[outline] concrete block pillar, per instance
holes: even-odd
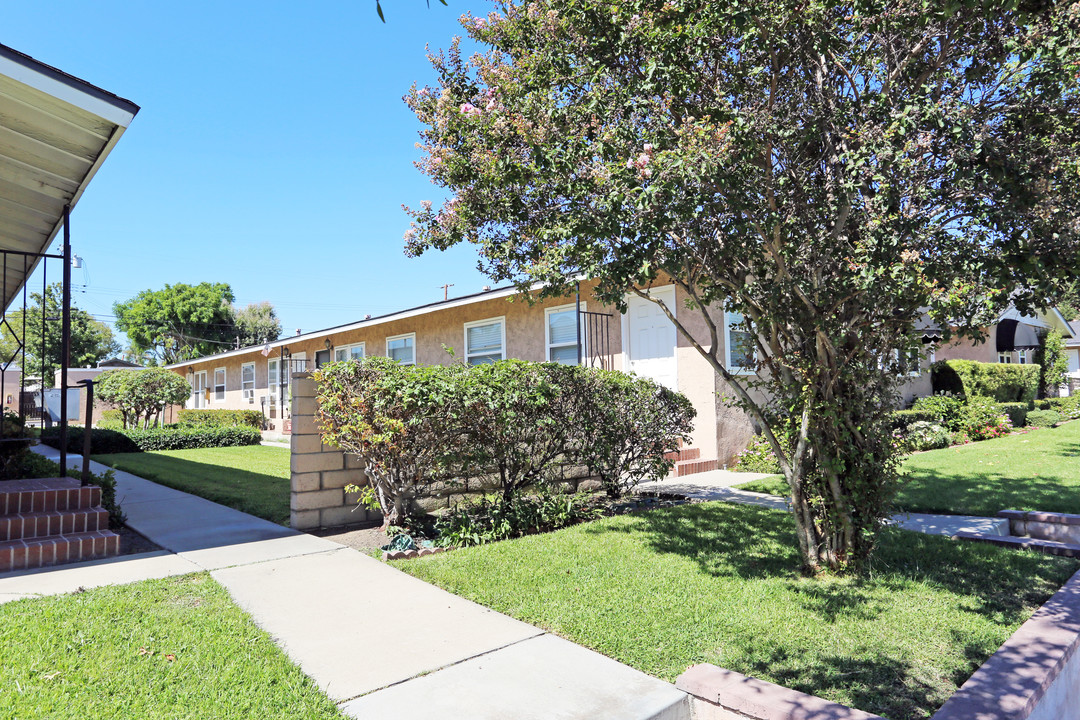
[[[290,526],[295,529],[306,530],[356,524],[367,524],[381,522],[381,517],[356,505],[356,497],[343,491],[346,485],[353,484],[360,486],[367,484],[367,478],[359,459],[323,443],[316,418],[317,409],[316,384],[309,373],[293,373],[291,416],[292,423],[291,446],[291,463]]]

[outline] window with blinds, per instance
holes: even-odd
[[[226,396],[226,368],[216,368],[214,372],[214,399],[218,402],[224,401]]]
[[[547,309],[546,313],[547,327],[547,361],[570,365],[578,365],[578,332],[574,322],[577,315],[577,307],[573,305]],[[582,343],[585,338],[582,331]],[[586,309],[583,302],[582,310]]]
[[[335,348],[335,361],[355,360],[359,360],[365,357],[365,344],[362,343],[354,345]]]
[[[495,320],[488,320],[466,324],[465,328],[466,360],[469,365],[476,365],[494,362],[504,358],[504,320],[500,318]]]
[[[387,338],[386,345],[386,355],[400,364],[407,365],[415,364],[415,334],[404,335]]]

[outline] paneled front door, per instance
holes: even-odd
[[[671,389],[677,390],[677,366],[675,353],[677,334],[675,326],[655,302],[632,295],[627,298],[627,312],[624,322],[623,350],[627,361],[627,369],[639,375],[653,379]],[[650,295],[662,300],[671,311],[675,312],[675,287],[652,289]]]

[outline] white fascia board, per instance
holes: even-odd
[[[424,306],[349,324],[280,339],[269,343],[271,351],[299,341],[314,340],[358,329],[370,327],[489,300],[503,298],[521,294],[515,285],[467,297]],[[264,348],[264,344],[204,357],[164,366],[167,369],[178,369],[213,360],[228,358],[260,351]],[[530,287],[530,292],[540,289],[543,284],[537,283]]]
[[[0,55],[0,73],[26,85],[124,128],[128,127],[134,117],[135,113],[117,106],[117,104],[95,96],[59,80],[40,70],[36,70],[28,65]]]

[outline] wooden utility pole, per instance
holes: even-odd
[[[444,290],[444,301],[449,299],[448,298],[448,291],[449,287],[453,287],[455,285],[453,284],[444,284],[443,286],[439,286]]]

